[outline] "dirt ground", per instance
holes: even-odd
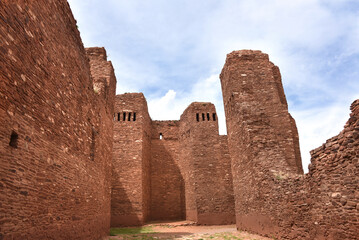
[[[154,223],[143,226],[144,229],[150,229],[151,233],[120,234],[116,236],[110,236],[105,240],[129,240],[136,239],[140,240],[155,239],[195,239],[199,240],[218,239],[223,239],[227,240],[231,239],[244,240],[272,240],[272,239],[256,235],[241,231],[237,231],[236,226],[234,225],[208,226],[196,226],[190,222],[182,221],[184,222],[160,223]]]

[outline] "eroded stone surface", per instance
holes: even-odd
[[[101,71],[94,75],[94,68],[90,65],[72,14],[66,1],[40,1],[1,1],[0,6],[0,162],[0,239],[98,239],[108,233],[110,222],[110,186],[112,151],[113,100],[116,82],[111,64],[106,61],[106,55],[99,61],[107,66],[108,73]],[[100,93],[94,92],[94,87],[100,79],[105,80],[99,87]]]
[[[343,131],[337,136],[329,140],[321,147],[311,152],[312,158],[309,174],[303,176],[298,155],[298,138],[294,122],[288,113],[278,68],[269,62],[268,56],[258,51],[245,50],[232,52],[228,55],[221,76],[227,123],[229,148],[232,161],[233,181],[236,204],[236,222],[239,229],[247,230],[269,236],[274,236],[286,239],[358,239],[358,212],[355,207],[358,202],[358,101],[353,102],[351,116]]]
[[[0,239],[99,239],[107,234],[110,225],[140,225],[151,220],[189,219],[199,224],[229,224],[235,221],[239,229],[284,239],[358,239],[359,181],[358,149],[359,127],[359,99],[352,104],[350,117],[342,132],[311,152],[312,160],[308,174],[303,176],[296,125],[288,110],[278,67],[269,61],[268,55],[259,51],[245,50],[229,53],[221,75],[221,80],[227,123],[228,137],[218,135],[218,124],[214,104],[193,102],[184,112],[179,121],[153,121],[148,113],[146,100],[142,93],[128,93],[115,96],[116,81],[111,63],[107,61],[106,52],[103,48],[84,49],[73,17],[66,1],[1,1],[0,8],[0,193]]]
[[[217,116],[214,105],[210,103],[192,103],[182,114],[180,121],[152,121],[149,117],[146,100],[142,94],[136,93],[128,93],[116,96],[114,143],[112,209],[112,226],[140,225],[149,220],[177,220],[186,219],[194,221],[200,224],[227,224],[234,223],[234,203],[231,168],[226,136],[219,136]]]

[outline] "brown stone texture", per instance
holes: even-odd
[[[152,121],[152,128],[151,151],[151,220],[178,220],[185,219],[185,208],[184,183],[179,166],[179,143],[178,139],[179,121]]]
[[[99,73],[92,77],[96,63],[90,65],[72,14],[66,1],[24,1],[17,0],[0,2],[0,171],[0,239],[98,239],[107,234],[110,226],[110,186],[112,149],[113,101],[116,81],[113,74],[111,64],[107,63],[105,56],[102,62],[106,62],[110,74]],[[106,80],[99,88],[101,94],[94,92],[94,85],[99,77]],[[105,94],[109,100],[104,99]]]
[[[278,68],[269,62],[268,56],[258,51],[243,50],[230,53],[227,57],[226,63],[221,74],[221,80],[224,99],[227,125],[229,150],[232,160],[232,168],[235,199],[236,224],[239,229],[246,230],[281,239],[358,239],[358,152],[358,100],[353,104],[351,117],[344,129],[338,136],[331,139],[321,147],[312,151],[312,163],[308,174],[303,175],[300,165],[298,138],[294,121],[288,113]]]
[[[278,68],[269,61],[268,55],[259,51],[243,50],[233,52],[227,55],[227,59],[220,76],[221,80],[227,127],[229,152],[232,160],[232,169],[236,211],[236,223],[239,228],[256,231],[263,228],[268,228],[268,231],[275,231],[276,223],[272,221],[272,211],[266,204],[271,192],[275,192],[275,185],[265,182],[263,178],[269,177],[267,171],[272,171],[279,174],[283,172],[288,173],[303,173],[297,144],[298,136],[294,122],[289,114]]]
[[[229,53],[220,77],[226,116],[228,137],[219,135],[216,111],[213,103],[193,102],[182,114],[179,121],[152,121],[148,112],[146,99],[142,93],[127,93],[115,96],[116,80],[111,62],[107,61],[105,48],[84,48],[69,6],[65,0],[33,1],[15,0],[0,2],[0,219],[0,239],[100,239],[107,234],[110,226],[141,225],[148,221],[188,219],[201,224],[229,224],[235,221],[238,228],[281,239],[359,239],[359,99],[352,104],[350,117],[342,132],[311,152],[312,160],[308,174],[303,174],[300,156],[298,135],[295,122],[289,113],[278,67],[269,61],[268,55],[259,51],[245,50]]]
[[[150,207],[150,169],[151,147],[151,120],[148,113],[146,100],[142,93],[128,93],[117,95],[115,100],[114,117],[114,126],[112,176],[111,222],[111,226],[130,225],[140,225],[147,221]]]
[[[218,135],[218,124],[215,107],[210,103],[199,103],[195,102],[188,107],[181,116],[179,133],[180,135],[180,155],[181,163],[180,168],[183,173],[185,186],[186,219],[195,221],[199,224],[228,224],[234,222],[234,203],[232,181],[232,177],[230,167],[230,159],[228,155],[227,137]]]
[[[219,136],[216,112],[213,103],[193,103],[187,108],[179,121],[153,121],[149,118],[146,101],[142,93],[127,93],[116,96],[114,120],[114,135],[112,193],[112,226],[131,225],[140,225],[147,221],[170,220],[181,220],[186,219],[195,221],[199,224],[226,224],[234,222],[234,201],[230,160],[226,136]],[[133,118],[136,113],[136,119]]]
[[[299,148],[298,133],[293,119],[288,112],[287,104],[282,85],[278,67],[271,63],[267,54],[264,54],[259,51],[245,50],[240,51],[235,51],[227,55],[227,59],[220,76],[224,101],[229,142],[229,148],[233,159],[235,158],[238,163],[250,164],[248,161],[255,158],[256,164],[267,165],[272,169],[281,170],[296,173],[303,173]],[[271,160],[267,159],[270,155]]]
[[[311,200],[311,207],[312,221],[314,220],[316,227],[317,235],[324,239],[359,239],[359,99],[352,103],[350,117],[343,129],[338,135],[328,140],[320,147],[311,151],[311,164],[309,167],[309,173],[306,180],[309,182],[310,196],[306,196]]]

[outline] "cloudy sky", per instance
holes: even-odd
[[[247,49],[261,50],[269,54],[271,61],[280,67],[290,112],[296,120],[299,132],[303,163],[305,172],[310,161],[309,151],[321,145],[327,139],[339,133],[349,116],[349,107],[352,101],[359,98],[359,0],[181,0],[68,0],[77,21],[85,47],[104,46],[114,66],[117,78],[117,93],[132,92],[143,92],[147,98],[151,119],[160,120],[177,119],[188,105],[194,101],[208,101],[215,104],[219,115],[220,133],[225,134],[226,130],[219,78],[219,74],[225,62],[226,54],[234,50]]]

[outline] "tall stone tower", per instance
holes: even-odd
[[[142,93],[126,93],[116,96],[113,119],[114,123],[114,132],[112,174],[111,226],[134,225],[141,225],[147,221],[170,220],[191,220],[201,224],[225,224],[234,223],[234,202],[231,165],[228,148],[227,137],[218,135],[218,119],[213,103],[197,102],[190,104],[181,116],[180,121],[152,121],[148,113],[146,100]]]
[[[194,102],[187,108],[181,116],[179,132],[181,166],[185,185],[186,207],[186,219],[194,221],[200,224],[228,224],[234,222],[234,204],[232,182],[232,176],[230,170],[230,159],[228,153],[227,140],[226,136],[218,136],[218,122],[215,107],[212,103]]]
[[[268,55],[259,51],[244,50],[232,52],[228,55],[220,77],[221,81],[226,118],[228,137],[228,144],[232,162],[233,181],[236,204],[236,211],[237,225],[241,226],[241,222],[247,222],[254,218],[266,218],[266,213],[251,212],[251,206],[256,206],[256,199],[259,206],[261,201],[271,190],[271,184],[265,185],[263,180],[274,175],[303,173],[301,162],[297,129],[295,122],[289,113],[278,67],[269,61]]]
[[[150,182],[151,130],[151,120],[148,112],[146,100],[142,93],[124,93],[126,94],[117,95],[115,100],[114,117],[114,132],[112,172],[112,188],[111,211],[111,226],[128,225],[141,225],[148,219],[150,204]]]

